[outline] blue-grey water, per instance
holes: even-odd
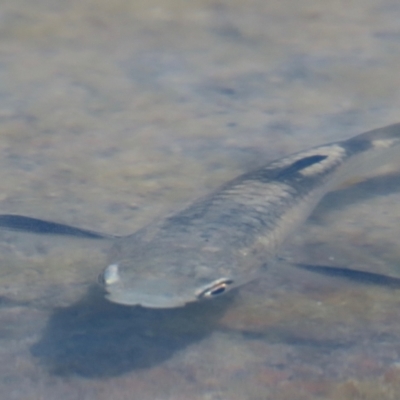
[[[188,1],[180,0],[2,0],[0,4],[0,213],[20,213],[116,234],[129,234],[163,213],[169,213],[241,173],[285,154],[321,143],[337,140],[400,120],[400,4],[393,0],[316,1],[308,0]],[[0,232],[0,399],[109,400],[221,400],[395,399],[400,390],[400,289],[314,274],[280,262],[262,279],[216,301],[173,310],[152,310],[107,303],[95,282],[105,263],[109,243],[4,232]],[[344,188],[327,196],[304,227],[292,239],[281,254],[291,261],[350,268],[400,277],[400,172],[390,172]]]

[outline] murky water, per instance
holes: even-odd
[[[290,152],[399,121],[400,91],[400,4],[390,0],[271,1],[87,0],[7,0],[0,2],[0,213],[12,212],[49,219],[112,233],[129,234],[157,216],[175,209],[242,172]],[[395,399],[400,389],[400,290],[314,274],[279,263],[262,279],[218,300],[174,310],[151,310],[118,306],[105,301],[94,282],[104,265],[108,243],[0,232],[0,398],[5,399],[205,399]],[[295,261],[352,268],[400,277],[398,238],[400,234],[400,173],[394,173],[345,188],[326,197],[305,227],[284,250],[284,255]]]

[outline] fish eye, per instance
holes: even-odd
[[[227,287],[233,283],[233,280],[228,279],[224,279],[213,283],[210,287],[201,292],[198,297],[201,298],[211,298],[219,295],[224,293],[226,291]]]

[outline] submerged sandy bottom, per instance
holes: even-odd
[[[123,0],[37,1],[11,0],[0,3],[0,212],[25,214],[118,234],[129,234],[157,216],[174,210],[238,174],[288,153],[317,144],[336,140],[399,120],[400,7],[396,1],[241,1],[133,1]],[[175,310],[152,310],[119,306],[106,301],[95,282],[106,261],[109,243],[0,232],[0,398],[5,399],[153,399],[250,399],[395,399],[400,389],[400,290],[393,286],[331,277],[297,269],[282,261],[270,269],[264,278],[220,299]],[[400,235],[400,173],[393,172],[327,195],[307,224],[281,253],[290,261],[359,269],[384,275],[400,276],[398,239]]]

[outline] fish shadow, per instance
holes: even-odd
[[[118,376],[133,370],[149,368],[166,360],[192,343],[200,341],[212,332],[232,300],[233,295],[229,293],[223,297],[208,301],[190,304],[182,308],[170,309],[148,309],[141,307],[131,307],[114,304],[104,299],[104,294],[100,288],[92,287],[84,298],[70,306],[55,309],[50,317],[40,340],[31,347],[31,352],[51,374],[61,376],[80,376],[88,378],[111,377]]]

